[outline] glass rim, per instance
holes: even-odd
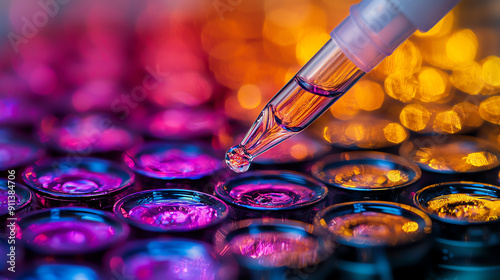
[[[216,196],[223,200],[227,203],[231,205],[244,208],[250,210],[267,211],[271,211],[275,212],[280,211],[286,211],[304,208],[324,201],[328,195],[329,191],[327,187],[321,182],[305,174],[293,171],[277,170],[262,170],[258,171],[250,171],[233,176],[216,184],[215,191]],[[277,180],[292,183],[306,187],[316,192],[315,200],[303,203],[285,207],[274,208],[253,206],[233,202],[232,198],[226,188],[230,185],[240,181],[244,182],[254,179],[263,178],[268,177],[272,180]],[[317,189],[310,188],[317,185]],[[303,185],[299,183],[304,182]]]
[[[334,212],[339,211],[345,208],[348,210],[353,210],[352,213],[345,213],[341,215],[365,212],[372,212],[383,213],[382,209],[372,208],[374,206],[389,208],[395,209],[421,219],[421,222],[418,223],[420,231],[418,235],[420,240],[424,239],[432,233],[432,221],[426,213],[415,207],[400,203],[386,201],[370,200],[364,200],[362,201],[351,201],[332,205],[325,208],[317,213],[314,218],[313,224],[318,227],[328,232],[329,235],[334,237],[335,241],[341,244],[358,248],[391,248],[403,246],[417,242],[418,240],[414,241],[398,243],[394,245],[380,244],[371,244],[367,245],[354,242],[347,241],[343,238],[335,235],[328,230],[328,223],[330,222],[325,220],[325,216]],[[356,207],[361,203],[365,207],[363,208]],[[400,212],[397,216],[402,216]],[[423,224],[423,229],[419,226]],[[381,211],[372,211],[376,209]],[[392,215],[397,213],[388,213]],[[369,210],[365,208],[369,206]]]
[[[117,269],[110,267],[111,260],[114,258],[120,258],[124,261],[120,268],[127,262],[129,257],[137,255],[141,253],[145,253],[149,256],[151,256],[159,251],[165,252],[165,251],[170,253],[161,256],[175,255],[179,255],[178,252],[184,253],[183,256],[189,256],[189,253],[187,249],[196,247],[202,249],[204,256],[207,260],[210,259],[214,266],[214,271],[218,271],[218,263],[211,245],[203,241],[179,237],[158,237],[158,238],[135,240],[127,243],[120,247],[111,250],[104,254],[103,261],[105,270]],[[175,261],[175,259],[171,258],[169,260]],[[180,249],[185,249],[187,250],[178,250]]]
[[[53,220],[54,216],[60,221],[63,216],[67,222],[69,218],[79,218],[74,221],[85,220],[97,221],[94,219],[81,219],[84,215],[88,215],[101,218],[98,222],[107,223],[115,229],[115,234],[109,239],[95,247],[85,247],[77,252],[73,251],[67,251],[50,248],[51,254],[60,255],[65,255],[86,254],[98,252],[109,248],[117,244],[126,240],[129,235],[130,231],[128,224],[118,218],[112,213],[95,209],[80,207],[68,207],[59,207],[42,209],[23,215],[18,223],[19,228],[23,231],[24,230],[35,222],[40,221],[45,222],[49,222]],[[47,247],[33,244],[24,239],[23,244],[28,247],[37,252],[42,253],[46,251]]]
[[[480,191],[486,192],[487,191],[493,192],[497,192],[497,196],[500,200],[500,187],[495,185],[480,182],[466,181],[451,181],[449,182],[445,182],[429,185],[421,189],[416,192],[413,198],[413,202],[419,209],[427,214],[431,218],[443,223],[463,226],[480,225],[484,225],[500,223],[500,219],[491,221],[471,222],[463,220],[439,217],[438,215],[428,209],[423,203],[426,203],[428,200],[423,201],[423,197],[427,192],[441,188],[446,189],[444,188],[456,186],[457,189],[465,189],[472,190],[480,188]],[[445,194],[462,193],[468,193],[468,192],[452,192],[438,194],[441,195]],[[469,192],[470,194],[475,192]]]
[[[417,164],[404,157],[398,155],[376,151],[350,151],[329,155],[322,158],[313,164],[311,168],[311,173],[313,177],[327,185],[335,187],[344,190],[355,192],[375,192],[400,189],[407,187],[417,182],[421,178],[422,172]],[[324,167],[330,164],[336,163],[348,162],[352,160],[380,160],[393,163],[409,169],[415,173],[415,177],[404,183],[393,187],[375,188],[352,188],[344,187],[339,184],[326,182],[319,178],[319,174]]]
[[[63,267],[68,268],[75,268],[77,269],[82,268],[86,270],[86,272],[90,272],[94,274],[97,278],[91,278],[87,280],[100,280],[103,276],[99,268],[93,264],[72,262],[67,260],[58,260],[54,263],[40,261],[36,261],[33,263],[28,265],[28,267],[24,268],[19,277],[18,280],[28,280],[39,279],[33,277],[37,276],[34,274],[38,268],[46,267],[53,270],[59,268]],[[83,274],[88,275],[89,274]]]
[[[218,160],[219,166],[216,168],[202,174],[184,176],[166,175],[162,175],[155,171],[145,171],[141,163],[140,165],[135,157],[140,154],[149,153],[157,149],[161,151],[168,150],[172,148],[178,148],[182,150],[184,148],[193,148],[199,155],[206,155],[217,159],[214,153],[209,150],[205,145],[197,142],[188,142],[190,143],[172,140],[173,141],[163,142],[157,141],[144,143],[134,146],[123,153],[122,157],[126,165],[135,172],[147,177],[155,179],[168,180],[194,180],[204,178],[214,174],[223,168],[222,160]]]
[[[330,240],[317,231],[316,227],[312,224],[300,221],[288,219],[282,219],[266,217],[262,218],[240,220],[222,227],[217,231],[213,238],[214,250],[218,255],[223,256],[228,253],[233,255],[236,254],[228,250],[227,250],[231,240],[235,237],[242,234],[254,234],[266,232],[294,233],[313,238],[318,241],[318,245],[315,249],[318,253],[325,254],[329,254],[329,250],[334,249],[330,241]],[[242,258],[250,265],[255,266],[256,260],[242,255],[238,255]],[[278,267],[258,265],[257,267],[274,268],[278,268]],[[256,231],[256,229],[264,229],[261,231]]]
[[[27,186],[31,188],[34,192],[50,198],[73,200],[79,200],[89,198],[104,198],[108,196],[112,196],[122,192],[134,184],[135,180],[135,174],[131,171],[125,165],[104,159],[91,157],[82,157],[83,160],[78,163],[73,165],[68,165],[71,167],[76,167],[80,168],[85,164],[90,162],[104,164],[113,169],[123,174],[116,174],[123,180],[121,184],[115,188],[103,192],[93,193],[71,194],[49,191],[41,188],[40,184],[33,182],[32,177],[29,177],[28,173],[39,169],[43,170],[47,168],[52,168],[51,171],[55,171],[52,167],[51,163],[63,161],[67,159],[60,157],[56,158],[48,159],[35,163],[27,167],[22,173],[22,177]],[[81,168],[86,170],[92,171],[90,168]]]
[[[225,202],[215,196],[195,190],[175,189],[151,189],[130,194],[116,201],[113,207],[113,213],[119,218],[131,225],[137,228],[153,232],[191,232],[205,229],[212,226],[217,225],[226,220],[229,214],[229,208]],[[179,195],[175,199],[180,200],[202,202],[206,202],[210,201],[214,202],[214,208],[220,215],[205,225],[189,229],[166,229],[137,221],[128,217],[124,216],[122,211],[123,207],[126,203],[146,197],[152,198],[148,201],[153,201],[159,198],[163,198],[163,196],[159,197],[160,194]],[[188,196],[199,198],[199,200],[189,199],[184,199]]]

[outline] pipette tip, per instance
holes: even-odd
[[[246,149],[242,145],[238,145],[229,149],[227,153],[226,154],[225,159],[226,163],[231,170],[237,173],[241,173],[245,172],[249,169],[252,158],[252,156],[251,155],[247,153]]]

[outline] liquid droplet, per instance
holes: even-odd
[[[238,145],[229,149],[225,157],[226,163],[231,170],[237,173],[241,173],[246,172],[249,168],[251,163],[252,157],[248,154],[243,146],[239,145]]]

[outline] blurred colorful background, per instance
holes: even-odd
[[[286,0],[247,1],[243,0],[185,1],[84,1],[2,1],[2,10],[0,66],[1,100],[0,120],[3,124],[32,125],[38,127],[42,140],[47,140],[52,129],[66,120],[60,117],[72,114],[102,113],[113,115],[139,132],[162,138],[181,138],[212,134],[214,148],[227,148],[241,137],[241,127],[246,127],[253,122],[264,105],[329,38],[329,31],[348,15],[348,7],[359,1]],[[500,144],[500,66],[499,1],[469,1],[465,0],[429,32],[415,34],[341,99],[308,131],[335,146],[371,149],[400,144],[412,133],[461,134],[479,130],[484,138]]]
[[[243,0],[185,1],[150,1],[142,3],[135,1],[42,1],[3,1],[0,43],[1,124],[37,127],[41,141],[48,142],[55,127],[69,125],[68,117],[85,114],[88,125],[92,122],[88,113],[111,115],[138,133],[161,138],[192,138],[211,135],[214,148],[223,150],[238,141],[245,129],[253,122],[264,105],[329,38],[329,31],[348,15],[348,8],[358,1],[296,0],[247,1]],[[500,145],[500,66],[499,1],[464,1],[429,32],[415,34],[333,106],[308,132],[332,145],[351,148],[372,149],[400,144],[412,133],[460,134],[477,132],[484,138]],[[306,157],[308,147],[294,147],[296,157]]]

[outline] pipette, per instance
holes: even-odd
[[[253,159],[269,149],[303,130],[322,114],[366,73],[370,71],[418,29],[423,32],[428,31],[456,5],[461,0],[364,0],[350,8],[350,15],[331,32],[331,38],[266,105],[243,139],[241,143],[229,149],[226,155],[226,162],[230,169],[239,173],[247,171]]]

